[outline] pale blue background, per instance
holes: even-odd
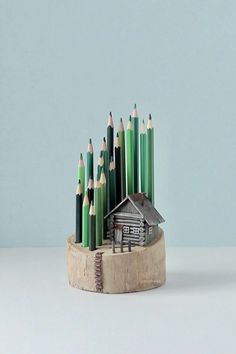
[[[168,221],[164,225],[167,245],[189,246],[236,245],[235,230],[235,216],[236,152],[235,145],[236,111],[235,107],[236,89],[236,1],[129,1],[63,1],[1,0],[0,19],[1,100],[0,161],[1,184],[0,191],[1,222],[0,227],[0,246],[63,245],[66,236],[74,231],[74,202],[76,167],[80,151],[86,151],[87,140],[91,136],[97,149],[104,134],[108,112],[112,110],[116,122],[121,115],[126,119],[136,101],[142,119],[152,112],[155,124],[156,152],[156,198],[158,209]]]

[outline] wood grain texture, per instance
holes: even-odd
[[[102,251],[101,272],[102,285],[100,288],[102,293],[120,293],[133,292],[151,289],[158,287],[165,283],[166,276],[165,263],[165,251],[164,234],[163,230],[159,227],[158,234],[152,242],[146,246],[142,247],[138,246],[132,247],[132,252],[128,252],[127,247],[124,247],[124,252],[120,254],[120,248],[116,247],[116,254],[112,253],[111,245],[106,244],[91,252],[86,248],[81,247],[81,244],[74,244],[74,234],[68,238],[66,244],[66,255],[68,275],[70,285],[80,289],[97,292],[98,290],[96,283],[95,275],[98,270],[95,260],[95,254]]]

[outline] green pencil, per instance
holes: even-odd
[[[109,163],[113,157],[114,151],[114,129],[112,117],[112,113],[110,112],[108,119],[107,130],[107,140],[108,158]]]
[[[121,191],[122,180],[121,179],[121,157],[118,133],[115,139],[115,188],[116,204],[119,204],[121,201],[122,200]]]
[[[103,237],[103,221],[102,217],[103,213],[103,207],[101,197],[101,186],[100,181],[96,180],[94,185],[95,203],[96,224],[96,246],[100,246],[102,245]]]
[[[83,198],[84,197],[85,189],[85,167],[83,159],[83,156],[81,152],[80,157],[78,164],[78,169],[77,176],[79,181],[80,179],[82,191]]]
[[[82,209],[82,243],[83,247],[88,247],[89,243],[89,202],[87,194],[87,192],[86,192],[84,197]]]
[[[146,190],[147,196],[154,205],[154,131],[152,123],[152,118],[150,114],[149,116],[147,126],[146,148],[146,168],[147,172],[146,177]]]
[[[106,236],[106,220],[103,218],[106,216],[107,212],[107,190],[106,185],[107,185],[106,181],[106,177],[104,171],[102,169],[100,180],[101,188],[101,192],[102,210],[102,214],[103,226],[103,230],[102,234],[104,239]]]
[[[109,196],[109,186],[108,182],[109,178],[109,166],[108,153],[106,141],[105,137],[104,136],[103,141],[101,147],[102,155],[103,153],[104,165],[104,170],[106,181],[106,198],[107,200]],[[109,211],[109,206],[106,199],[106,201],[105,205],[106,207],[105,216]]]
[[[111,209],[110,200],[111,202],[111,198],[109,195],[110,191],[109,182],[110,184],[109,171],[109,167],[111,159],[113,159],[114,149],[114,128],[112,116],[112,115],[111,111],[108,118],[107,131],[107,141],[108,159],[108,169],[107,188],[107,211],[108,213]]]
[[[97,174],[97,180],[99,180],[101,175],[102,167],[103,169],[104,163],[103,153],[102,150],[98,159]]]
[[[96,218],[95,209],[92,201],[89,212],[89,250],[92,251],[96,249]]]
[[[116,186],[115,179],[115,164],[113,160],[113,158],[111,158],[111,161],[109,167],[109,190],[110,206],[110,210],[112,210],[116,205],[116,193],[115,184]]]
[[[93,167],[93,148],[92,141],[90,138],[89,140],[87,152],[87,184],[90,178],[92,179],[94,178]]]
[[[136,105],[135,103],[134,108],[132,114],[133,135],[133,140],[134,160],[134,193],[138,193],[139,191],[139,121],[137,109]]]
[[[123,200],[126,196],[126,170],[125,151],[125,135],[124,126],[122,118],[120,118],[120,122],[118,128],[118,132],[120,149],[121,167],[121,199]]]
[[[126,136],[126,144],[127,148],[126,152],[127,170],[127,187],[128,195],[130,195],[134,193],[134,160],[133,141],[133,130],[132,125],[131,116],[130,116],[127,127]]]
[[[140,182],[141,188],[141,192],[146,192],[146,135],[144,119],[141,124],[140,131],[140,170],[141,184]]]

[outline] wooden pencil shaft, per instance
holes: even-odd
[[[82,194],[77,194],[76,197],[76,225],[75,242],[77,243],[81,243],[82,241],[82,197],[83,199]]]
[[[83,205],[82,212],[82,243],[83,247],[88,247],[89,243],[89,204],[85,205]]]
[[[126,133],[126,137],[127,143],[126,141],[127,148],[126,152],[127,154],[126,158],[127,162],[127,189],[128,195],[133,194],[134,192],[134,164],[133,145],[133,130],[131,129],[127,129]]]
[[[133,130],[133,141],[134,159],[134,193],[137,193],[139,190],[139,119],[138,117],[134,117],[132,118]]]
[[[94,202],[94,189],[92,188],[88,188],[87,190],[89,202],[90,204],[93,200]]]
[[[113,158],[114,148],[114,129],[113,127],[109,125],[107,128],[107,142],[108,158],[110,162],[111,158]]]
[[[103,166],[104,165],[98,165],[97,168],[97,180],[100,180],[102,170]]]
[[[116,201],[115,184],[115,169],[110,169],[109,172],[109,205],[111,211],[116,205]]]
[[[102,202],[103,210],[103,235],[104,239],[106,235],[106,220],[104,218],[107,213],[107,191],[106,187],[107,183],[101,183],[101,198]],[[100,181],[101,182],[101,178]]]
[[[100,193],[100,204],[101,202],[100,206],[101,220],[101,242],[103,242],[104,238],[104,224],[105,226],[104,219],[105,216],[104,211],[104,194],[103,190],[104,192],[104,188],[101,184]]]
[[[121,168],[121,197],[122,201],[125,197],[126,195],[126,170],[125,151],[125,134],[124,130],[120,130],[118,133],[119,138],[120,150]]]
[[[92,251],[96,249],[96,226],[95,224],[96,220],[96,216],[94,215],[89,215],[89,250]]]
[[[81,182],[82,193],[84,197],[85,189],[85,167],[83,166],[78,166],[78,180],[82,181]]]
[[[105,205],[106,209],[105,216],[109,211],[108,199],[109,197],[109,168],[108,151],[106,150],[103,151],[104,165],[104,171],[106,179],[106,196]]]
[[[95,205],[96,223],[96,246],[100,246],[102,245],[103,235],[103,217],[102,219],[103,213],[103,207],[101,197],[101,186],[97,187],[96,186],[94,192],[95,196]]]
[[[88,152],[87,153],[87,184],[90,178],[93,179],[94,177],[94,168],[93,166],[94,164],[93,159],[94,161],[93,154],[94,153]]]
[[[146,172],[147,174],[146,167],[146,133],[141,133],[140,136],[140,176],[141,182],[140,184],[141,188],[141,192],[146,192]]]
[[[152,127],[151,129],[147,129],[146,146],[146,153],[147,159],[146,157],[147,165],[147,169],[146,167],[147,172],[146,177],[146,186],[147,184],[146,190],[147,196],[154,205],[154,130]]]
[[[121,201],[121,160],[120,151],[120,147],[115,147],[115,190],[116,200],[116,204],[119,204]]]
[[[107,141],[108,159],[108,168],[109,170],[109,166],[112,159],[113,161],[114,145],[114,131],[111,113],[110,114],[108,119],[107,134]],[[109,212],[112,208],[112,201],[110,201],[114,198],[110,195],[112,187],[110,187],[110,174],[108,170],[107,180],[107,212]]]

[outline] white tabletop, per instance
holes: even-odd
[[[175,248],[167,249],[167,283],[159,289],[132,294],[110,295],[85,292],[69,287],[66,273],[64,248],[34,248],[16,249],[0,249],[0,353],[5,354],[100,354],[129,354],[157,354],[236,354],[236,248]]]

